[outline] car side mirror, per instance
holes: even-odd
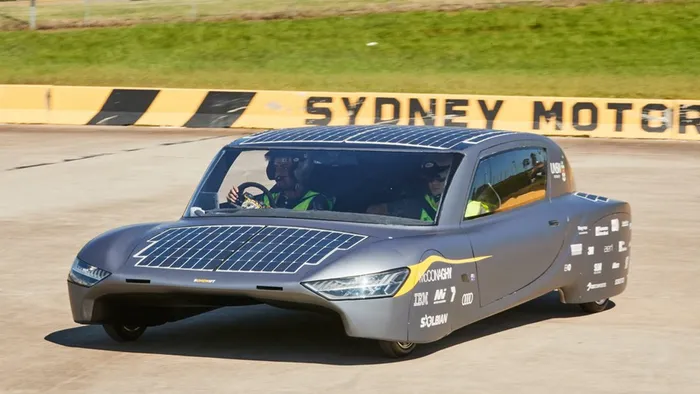
[[[197,197],[193,205],[201,208],[205,210],[215,209],[219,208],[218,193],[214,192],[201,192]]]

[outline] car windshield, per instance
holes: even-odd
[[[415,152],[375,150],[353,150],[289,149],[255,150],[226,147],[222,149],[208,170],[185,213],[185,217],[224,216],[249,216],[299,218],[387,224],[420,225],[433,225],[441,207],[442,197],[447,190],[453,172],[462,156],[456,153]]]

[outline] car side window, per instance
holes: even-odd
[[[546,197],[547,179],[546,149],[533,147],[515,149],[493,155],[479,161],[465,212],[465,219],[472,218],[512,209],[541,200]]]

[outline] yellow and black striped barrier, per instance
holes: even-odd
[[[29,124],[135,126],[165,126],[203,128],[258,128],[263,129],[314,125],[381,124],[410,124],[500,129],[533,132],[538,134],[616,138],[700,140],[700,100],[631,99],[439,94],[318,92],[127,88],[33,85],[0,85],[0,123]]]

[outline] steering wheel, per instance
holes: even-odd
[[[269,190],[261,184],[256,182],[244,182],[238,186],[238,198],[237,202],[241,202],[241,204],[234,204],[228,201],[221,205],[227,204],[234,205],[238,207],[242,207],[242,199],[245,197],[244,190],[250,187],[255,187],[262,191],[267,197],[269,201],[271,208],[276,208],[276,205]],[[252,199],[252,196],[248,194],[248,197]]]

